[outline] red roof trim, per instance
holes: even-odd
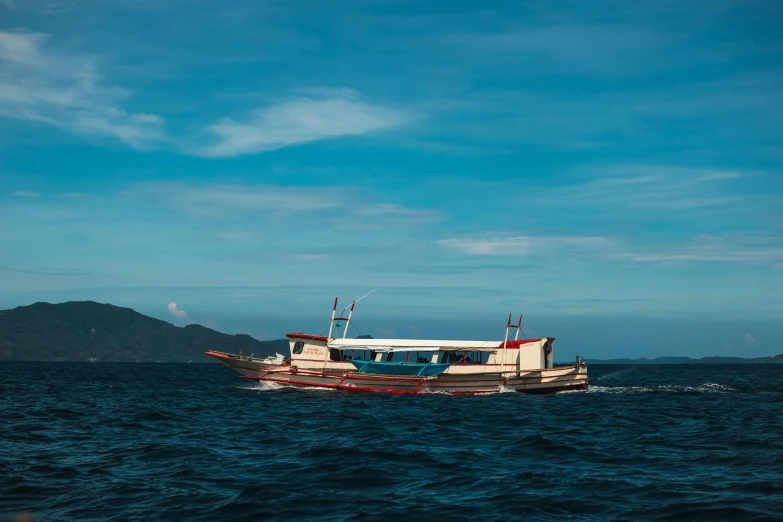
[[[324,336],[308,334],[300,332],[296,332],[294,333],[287,333],[285,337],[292,338],[305,339],[310,340],[326,342],[328,341],[328,337]]]
[[[538,338],[534,339],[512,340],[506,341],[506,348],[518,348],[522,345],[535,342],[538,342],[542,340],[542,338]],[[504,344],[502,341],[499,345],[500,349],[504,347]]]

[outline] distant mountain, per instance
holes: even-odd
[[[180,327],[146,316],[128,308],[88,301],[57,304],[39,303],[0,312],[0,361],[18,360],[37,361],[84,361],[94,358],[100,361],[201,362],[213,361],[203,352],[211,350],[260,356],[273,355],[276,351],[287,353],[289,343],[286,339],[261,342],[247,335],[227,335],[199,325]]]
[[[601,360],[591,359],[587,359],[588,364],[632,364],[636,365],[645,364],[783,364],[783,353],[775,356],[756,358],[727,357],[719,356],[714,356],[695,359],[684,357],[663,357],[652,359],[643,358],[637,359],[630,359],[626,358]]]

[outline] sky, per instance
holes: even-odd
[[[783,4],[778,1],[490,2],[361,0],[284,2],[180,0],[55,1],[0,0],[0,309],[45,301],[92,300],[126,306],[179,325],[195,322],[230,333],[245,332],[262,339],[280,338],[287,330],[325,333],[334,296],[345,304],[378,287],[357,306],[354,332],[386,337],[502,339],[508,313],[523,314],[526,336],[556,336],[556,358],[783,354]]]

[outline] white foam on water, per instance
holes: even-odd
[[[585,393],[590,390],[576,389],[573,389],[569,390],[562,390],[555,393],[559,395],[562,394],[576,394]]]
[[[590,385],[587,391],[589,393],[608,393],[612,394],[666,392],[675,393],[681,392],[698,393],[724,393],[737,392],[740,391],[730,386],[717,383],[707,383],[695,386],[673,385],[665,385],[649,387],[650,386],[619,386],[615,387],[607,386]]]
[[[314,386],[298,386],[290,385],[290,386],[274,382],[264,381],[258,381],[258,384],[248,387],[238,387],[245,390],[264,392],[275,391],[286,389],[298,390],[307,392],[311,392],[315,391],[320,392],[333,392],[338,390],[333,388],[329,388]]]
[[[717,383],[706,383],[697,388],[705,389],[703,390],[707,391],[728,392],[735,392],[740,391],[730,386]]]
[[[238,389],[261,392],[266,391],[275,391],[283,388],[283,386],[279,384],[271,382],[265,381],[259,381],[253,385],[247,386],[237,386]]]
[[[332,392],[339,391],[335,388],[330,388],[315,386],[290,386],[290,388],[303,391],[309,391],[328,392]],[[284,386],[278,385],[282,388]]]
[[[654,388],[649,387],[633,386],[610,387],[604,386],[589,385],[588,388],[587,393],[609,393],[613,394],[634,393],[644,393],[658,391]]]

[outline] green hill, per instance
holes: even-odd
[[[88,301],[54,304],[41,302],[0,312],[0,361],[20,360],[35,361],[84,361],[94,358],[101,361],[120,361],[207,362],[213,360],[203,353],[210,350],[250,354],[258,356],[273,355],[275,351],[288,353],[288,340],[281,340],[261,342],[247,335],[227,335],[199,325],[180,327],[146,316],[128,308]]]

